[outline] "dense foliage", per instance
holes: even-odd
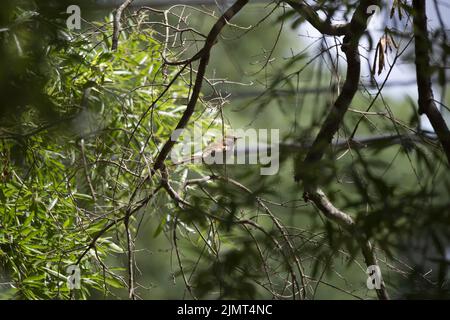
[[[11,15],[13,21],[2,35],[2,49],[12,53],[2,63],[12,69],[19,79],[28,79],[18,84],[5,70],[3,90],[8,91],[3,117],[1,154],[2,172],[0,195],[0,250],[4,281],[11,284],[9,292],[19,298],[67,298],[71,295],[66,284],[68,266],[78,265],[83,275],[81,297],[86,297],[92,288],[107,293],[109,287],[122,287],[126,282],[116,273],[119,269],[105,266],[104,262],[108,256],[124,252],[112,235],[102,235],[105,228],[117,227],[117,234],[120,238],[124,231],[120,223],[123,214],[136,198],[143,198],[151,184],[137,193],[133,188],[148,172],[148,166],[162,140],[168,138],[176,123],[177,116],[182,110],[188,88],[181,77],[168,88],[168,79],[179,72],[179,68],[167,68],[161,73],[161,44],[153,39],[152,32],[138,33],[139,26],[130,21],[128,37],[122,39],[120,49],[112,55],[110,51],[112,27],[109,21],[94,24],[82,34],[71,33],[55,20],[50,20],[56,28],[47,39],[48,31],[43,31],[43,37],[36,37],[34,28],[50,17],[32,10],[12,6]],[[29,81],[35,88],[27,87]],[[23,64],[23,69],[15,69]]]
[[[384,95],[383,91],[396,64],[414,66],[414,40],[420,37],[415,1],[280,1],[258,9],[257,14],[246,14],[246,1],[239,0],[227,11],[177,5],[166,10],[144,8],[124,12],[119,26],[112,15],[84,22],[82,31],[69,31],[65,25],[66,1],[7,1],[2,1],[0,13],[0,121],[0,297],[21,299],[113,297],[146,298],[150,297],[314,299],[318,297],[387,298],[386,287],[393,297],[448,297],[449,196],[450,184],[445,144],[440,135],[422,128],[416,101],[410,98],[394,100]],[[177,127],[190,133],[199,127],[224,133],[236,123],[250,128],[280,128],[280,174],[261,177],[259,165],[233,166],[174,163],[164,151],[172,151],[171,136]],[[448,41],[444,25],[429,35],[432,65],[424,71],[442,91],[441,106],[446,103]],[[321,33],[307,49],[293,46],[289,35],[309,23]],[[386,286],[376,292],[366,289],[366,267],[373,264],[381,266]],[[367,30],[369,5],[376,5],[386,16],[380,35]],[[66,284],[73,265],[81,269],[81,290],[73,290]],[[234,72],[227,59],[233,55],[237,61]],[[335,21],[349,23],[345,28],[336,27]],[[368,75],[361,71],[361,64],[368,64]],[[210,143],[213,137],[207,134],[202,143]],[[239,100],[239,95],[252,99]]]

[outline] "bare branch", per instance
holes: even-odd
[[[295,178],[296,181],[303,180],[305,185],[305,199],[312,201],[315,205],[327,218],[343,227],[351,234],[356,234],[367,266],[377,265],[377,260],[371,243],[355,229],[353,219],[347,214],[336,208],[329,200],[321,189],[317,187],[314,180],[321,160],[326,150],[331,144],[333,137],[337,132],[348,109],[354,97],[358,90],[361,70],[361,64],[359,50],[359,42],[366,29],[369,16],[370,18],[369,7],[376,4],[380,1],[368,0],[364,0],[359,2],[351,21],[345,29],[343,43],[341,49],[345,53],[347,60],[347,72],[345,81],[341,92],[330,111],[316,138],[311,147],[302,165],[308,173],[308,178],[302,173],[296,173]],[[378,299],[390,299],[383,282],[381,288],[377,290]],[[299,11],[308,21],[312,19],[314,23],[318,23],[310,17],[309,12]],[[311,175],[311,167],[314,166],[313,174]]]
[[[366,265],[369,266],[378,265],[378,263],[374,249],[370,241],[357,229],[353,220],[349,215],[335,207],[327,197],[322,190],[318,188],[314,188],[306,191],[305,196],[307,200],[311,200],[315,205],[329,220],[333,221],[355,237],[361,249]],[[382,280],[380,289],[377,289],[377,294],[379,298],[385,300],[390,298],[386,290],[384,281]]]
[[[208,35],[203,48],[196,77],[191,96],[186,109],[175,130],[183,129],[186,127],[191,117],[195,110],[196,105],[199,98],[207,66],[209,62],[209,58],[210,52],[217,40],[217,38],[222,30],[233,17],[247,4],[249,0],[238,0],[224,13],[214,25]],[[165,160],[176,142],[169,138],[164,145],[155,161],[154,168],[155,171],[161,169]]]
[[[113,31],[112,44],[111,49],[112,51],[116,51],[118,46],[118,42],[120,34],[121,24],[120,20],[123,12],[134,0],[126,0],[117,10],[114,16]]]
[[[333,36],[343,36],[347,34],[347,29],[349,25],[345,24],[334,25],[326,21],[322,20],[319,16],[310,5],[302,0],[298,2],[296,1],[288,0],[283,2],[285,2],[295,10],[317,29],[317,30],[323,34]]]
[[[442,145],[449,164],[450,164],[450,131],[435,102],[431,81],[430,55],[431,45],[428,36],[426,5],[425,0],[413,0],[414,14],[415,55],[418,93],[419,114],[425,114],[428,118]]]
[[[358,90],[361,70],[361,64],[359,50],[359,41],[365,30],[367,21],[370,15],[367,11],[370,5],[374,5],[378,1],[369,0],[362,1],[355,12],[343,42],[341,49],[345,53],[347,60],[347,72],[345,81],[341,93],[335,102],[328,115],[322,127],[304,161],[305,167],[311,164],[315,164],[322,159],[325,151],[330,144],[334,135],[336,134],[340,126],[344,116],[348,109],[354,97]],[[295,180],[298,181],[302,178],[296,175]]]

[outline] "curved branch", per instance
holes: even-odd
[[[322,20],[319,16],[309,4],[305,3],[301,0],[301,2],[298,2],[290,0],[286,0],[285,2],[301,15],[303,17],[314,27],[321,33],[326,35],[335,36],[341,36],[346,35],[346,31],[349,26],[348,24],[342,24],[334,25],[326,21]]]
[[[371,243],[364,234],[363,234],[357,229],[353,219],[347,214],[334,206],[321,189],[317,188],[306,190],[305,196],[306,200],[312,201],[317,208],[330,220],[337,224],[354,236],[360,247],[366,264],[368,266],[378,265],[378,263],[374,248]],[[385,284],[383,280],[381,280],[380,289],[377,289],[377,295],[379,299],[385,300],[389,299]]]
[[[304,165],[315,164],[321,160],[326,150],[331,143],[333,137],[337,132],[340,126],[344,116],[358,90],[361,70],[361,64],[359,50],[359,41],[366,29],[368,20],[371,14],[368,12],[369,7],[378,3],[376,0],[366,0],[361,2],[356,10],[347,30],[346,31],[341,50],[345,53],[347,61],[347,72],[345,81],[341,93],[335,102],[329,113],[304,161]],[[296,181],[299,181],[301,177],[295,176]]]
[[[125,2],[121,4],[119,8],[117,10],[114,16],[113,29],[113,33],[111,50],[113,51],[117,50],[121,26],[120,20],[123,12],[134,0],[126,0]]]
[[[428,36],[426,5],[425,0],[413,0],[414,18],[415,54],[415,58],[417,81],[418,93],[419,97],[418,101],[419,107],[419,114],[425,114],[428,118],[442,145],[449,164],[450,164],[450,131],[435,102],[431,81],[430,55],[431,45]]]
[[[307,154],[306,158],[300,166],[305,167],[301,172],[297,172],[295,176],[296,181],[304,180],[305,190],[304,196],[306,200],[312,201],[317,208],[330,220],[336,223],[345,229],[350,234],[355,236],[361,248],[367,266],[378,265],[374,250],[370,242],[356,227],[353,220],[349,215],[335,207],[320,188],[317,187],[315,179],[317,178],[320,168],[319,162],[322,160],[325,152],[330,145],[334,136],[337,132],[348,109],[352,101],[358,90],[361,70],[361,63],[359,53],[359,42],[367,27],[367,23],[371,14],[369,11],[370,6],[379,4],[379,1],[373,0],[362,0],[356,9],[350,23],[342,29],[345,35],[341,49],[345,53],[347,61],[347,72],[345,81],[341,92],[330,111],[317,136]],[[303,9],[299,13],[301,14],[316,27],[317,24],[316,17],[312,17],[303,4]],[[377,295],[379,299],[389,299],[384,282],[382,280],[381,288],[377,290]],[[318,27],[324,28],[323,24]]]
[[[208,35],[203,48],[201,51],[201,56],[194,86],[193,87],[191,97],[188,103],[185,111],[178,123],[175,130],[184,129],[188,123],[195,110],[195,107],[199,98],[209,59],[211,49],[217,41],[218,36],[224,27],[250,0],[237,0],[219,19],[214,25]],[[164,145],[157,157],[153,169],[156,171],[162,168],[165,160],[177,141],[173,140],[175,139],[169,138]]]

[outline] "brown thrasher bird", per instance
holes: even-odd
[[[225,137],[208,145],[202,149],[201,153],[197,154],[184,158],[179,161],[175,162],[174,165],[180,165],[178,164],[188,163],[192,162],[193,163],[197,160],[201,159],[204,163],[205,159],[212,158],[219,154],[225,155],[229,152],[233,152],[236,142],[239,138],[232,135],[225,135]]]

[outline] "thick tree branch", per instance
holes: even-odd
[[[415,47],[415,59],[417,79],[418,93],[419,97],[418,101],[419,107],[419,114],[425,114],[428,118],[442,145],[449,164],[450,164],[450,131],[435,102],[431,81],[430,54],[431,48],[431,44],[428,37],[427,16],[426,11],[426,4],[425,0],[413,0],[414,14],[414,25]]]
[[[305,199],[313,202],[316,207],[330,220],[333,221],[355,236],[361,248],[365,261],[368,266],[377,265],[377,260],[372,245],[364,235],[357,230],[353,220],[349,215],[335,207],[320,188],[318,188],[315,181],[319,173],[320,167],[320,163],[326,150],[331,144],[333,138],[339,129],[345,114],[358,90],[361,70],[361,63],[359,53],[359,42],[366,29],[368,20],[371,14],[369,11],[370,6],[379,4],[379,1],[371,0],[361,0],[357,8],[350,23],[342,29],[345,35],[341,49],[345,53],[347,60],[347,72],[345,81],[341,92],[330,111],[316,138],[313,143],[305,159],[300,166],[305,169],[295,175],[295,181],[303,180],[305,185]],[[311,18],[311,12],[306,11],[304,4],[299,13],[323,33],[327,34],[328,30],[321,25],[313,15]],[[377,295],[379,299],[388,299],[389,297],[383,282],[382,281],[381,288],[377,290]]]
[[[358,46],[360,38],[365,33],[367,21],[370,16],[368,9],[370,5],[375,5],[378,1],[371,0],[362,1],[355,12],[349,27],[346,33],[341,49],[345,53],[347,60],[347,72],[345,81],[341,93],[335,102],[329,113],[304,161],[305,168],[309,171],[311,164],[317,167],[317,163],[321,160],[326,150],[331,143],[333,137],[337,132],[340,126],[344,116],[348,109],[354,97],[358,90],[361,70],[361,64]],[[303,177],[295,176],[297,182]]]

